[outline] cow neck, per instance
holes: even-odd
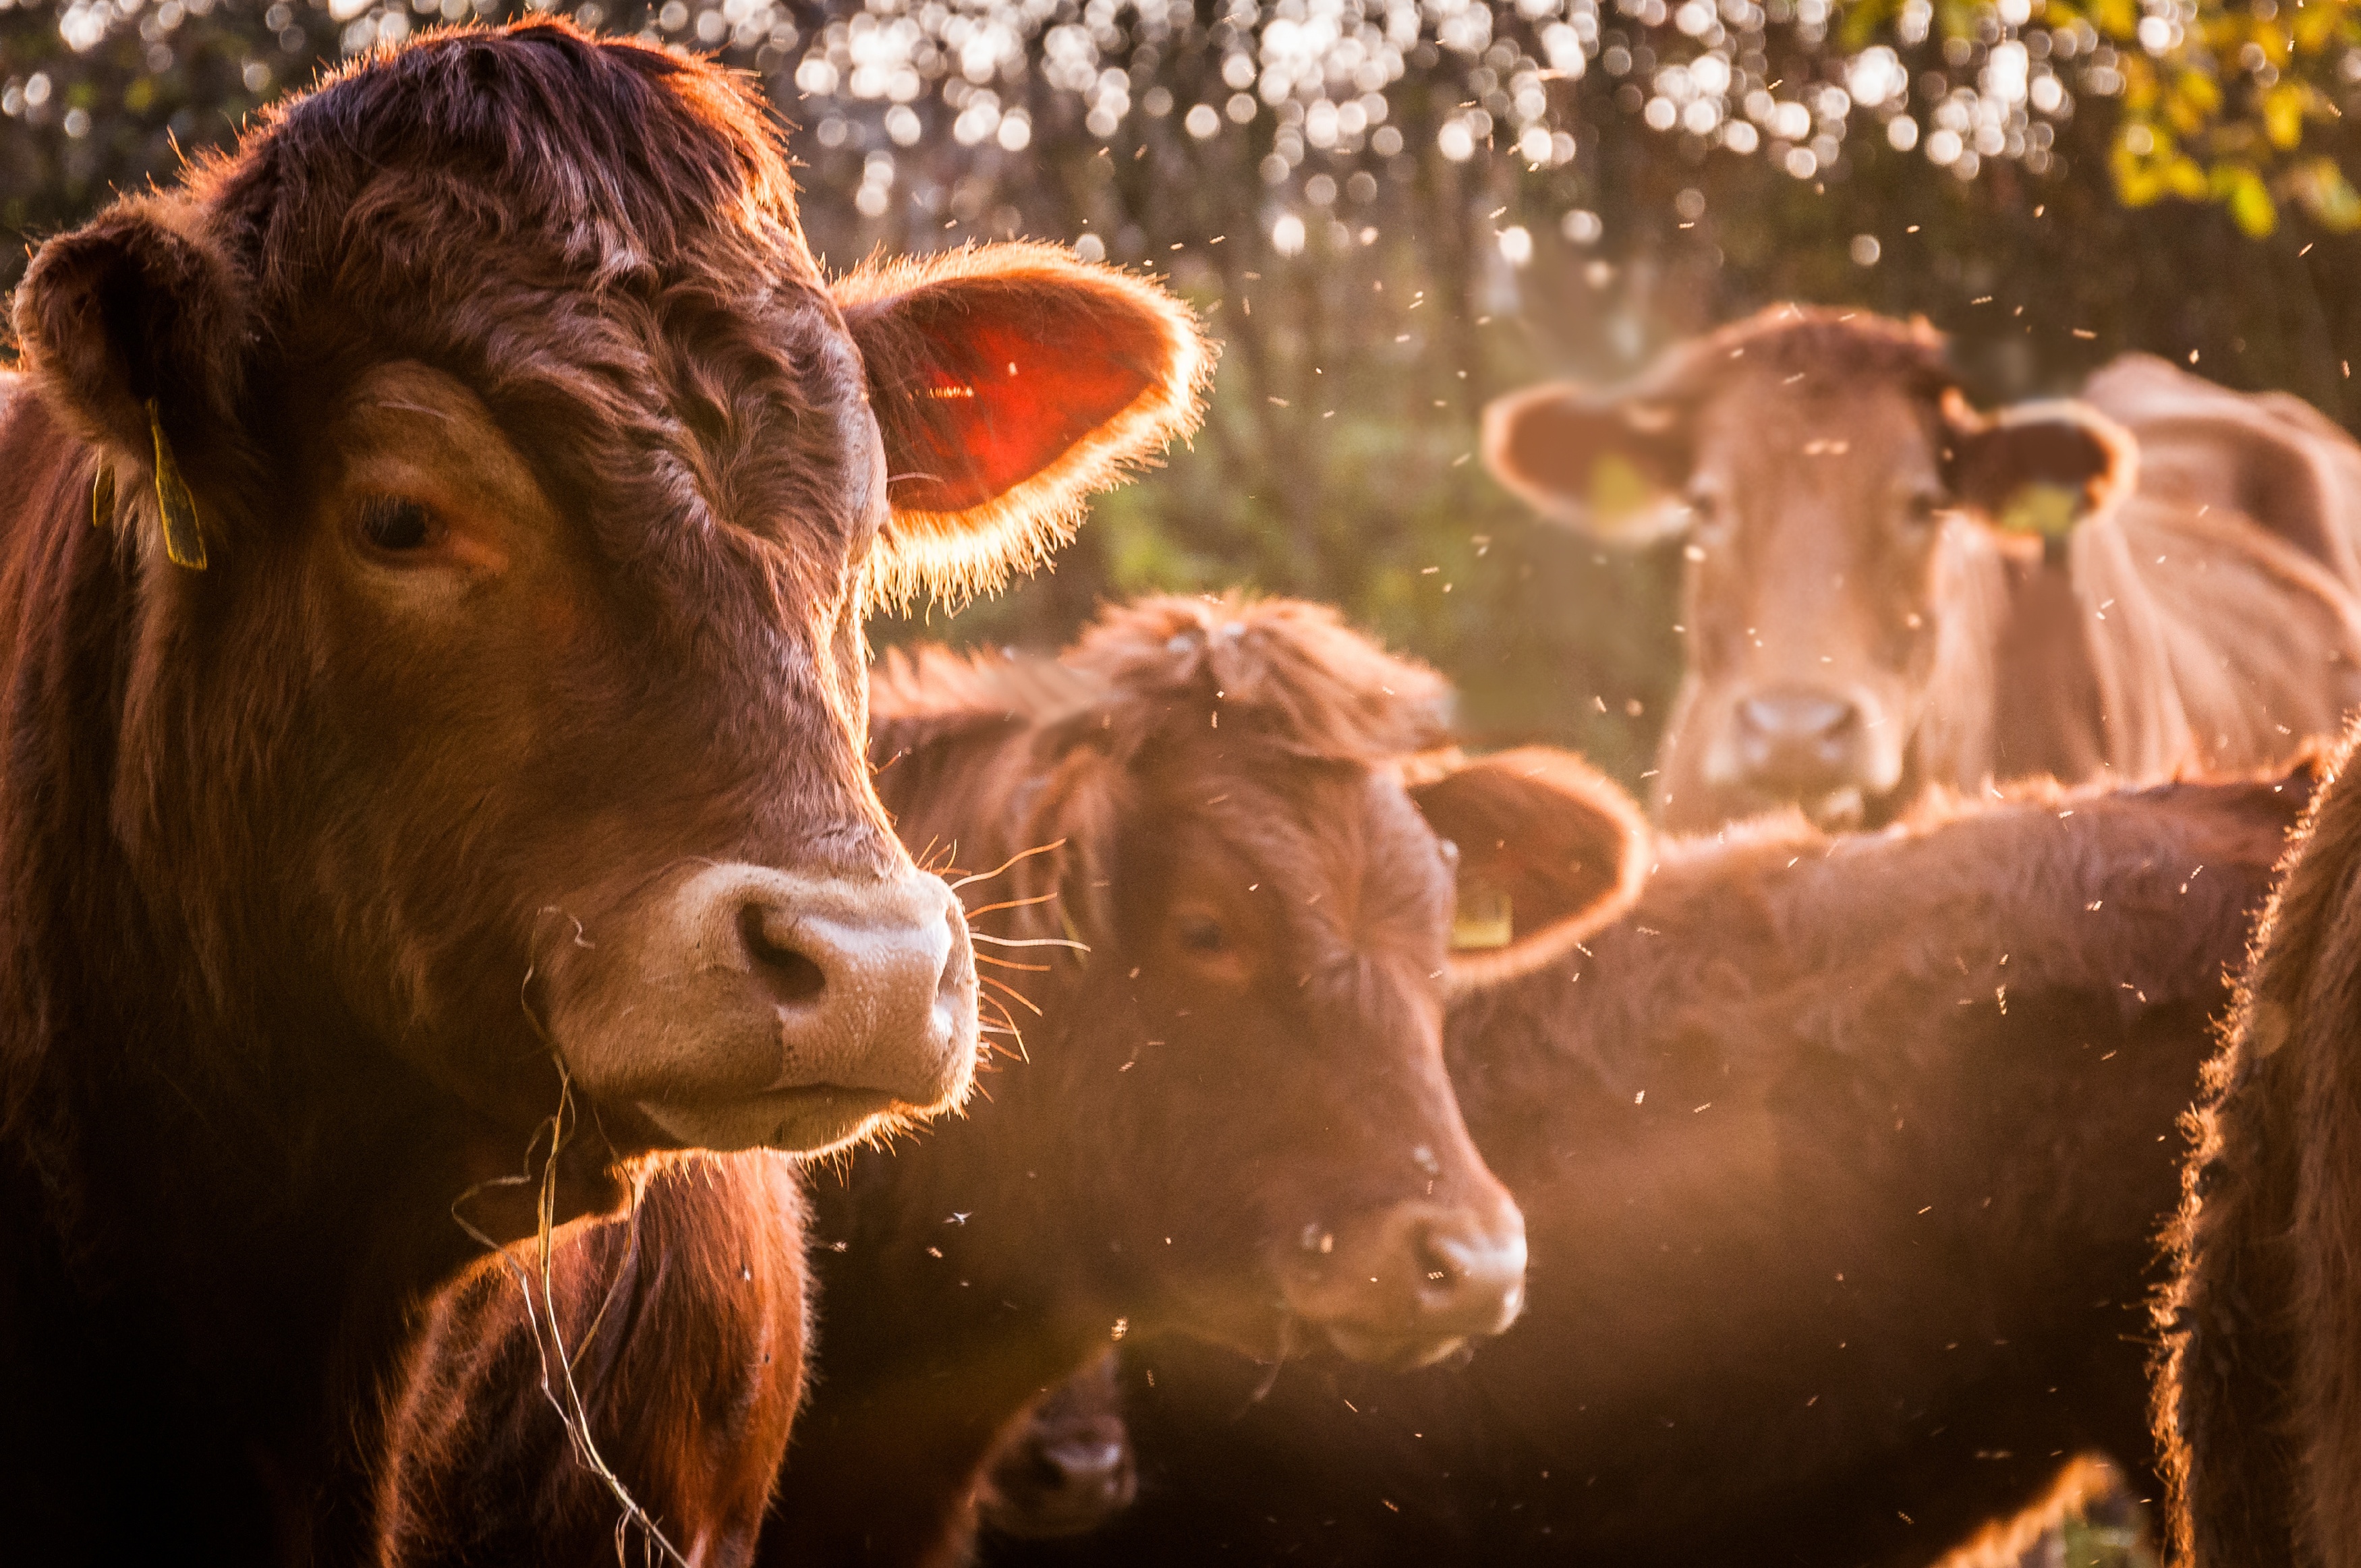
[[[1714,1473],[1721,1512],[1784,1508],[1912,1444],[1964,1441],[2010,1388],[2037,1396],[2139,1329],[2153,1218],[2171,1207],[2175,1155],[2157,1139],[2195,1085],[2217,1009],[2291,806],[2252,785],[2247,824],[2189,833],[2155,807],[2084,798],[2067,822],[2046,802],[1910,839],[1763,841],[1671,849],[1640,906],[1576,960],[1454,1010],[1454,1077],[1477,1144],[1526,1210],[1536,1258],[1581,1257],[1583,1278],[1534,1293],[1529,1327],[1479,1356],[1470,1373],[1499,1395],[1547,1408],[1551,1464],[1599,1477],[1595,1495],[1630,1507],[1587,1528],[1648,1537],[1675,1501],[1650,1478]],[[2077,1422],[2105,1402],[2088,1388],[2081,1398],[2035,1399],[1981,1444],[2039,1456],[2093,1441]],[[1961,1453],[1956,1474],[2003,1487],[2023,1481]],[[1741,1477],[1713,1465],[1735,1445],[1759,1457]],[[1580,1368],[1538,1361],[1581,1344]],[[2070,1135],[2046,1133],[2042,1116],[2073,1116]],[[1742,1321],[1727,1317],[1732,1292],[1750,1303]],[[1562,1108],[1537,1126],[1532,1104]]]
[[[322,1000],[249,974],[231,1003],[196,1004],[208,990],[172,933],[164,896],[135,862],[113,820],[133,658],[139,642],[138,565],[86,521],[93,461],[25,398],[0,424],[0,466],[28,475],[0,552],[0,674],[9,748],[0,769],[0,997],[21,1031],[0,1063],[0,1128],[19,1177],[6,1201],[38,1205],[7,1227],[36,1232],[50,1267],[17,1306],[46,1321],[45,1354],[89,1360],[94,1391],[126,1375],[119,1347],[143,1343],[198,1373],[178,1397],[143,1386],[127,1402],[191,1423],[192,1451],[262,1475],[279,1509],[333,1537],[355,1491],[354,1409],[370,1409],[411,1301],[478,1250],[447,1218],[449,1199],[465,1186],[463,1119]],[[288,1365],[335,1367],[328,1384],[286,1377]],[[126,1409],[93,1391],[94,1409]]]

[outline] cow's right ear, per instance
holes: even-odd
[[[1990,417],[1974,411],[1955,389],[1944,397],[1945,465],[1949,488],[1959,500],[2004,531],[2056,538],[2106,510],[2136,486],[2138,471],[2137,443],[2132,433],[2089,404],[2069,399],[2017,404]]]
[[[840,280],[833,291],[864,361],[870,400],[884,443],[892,517],[873,569],[877,593],[899,600],[922,588],[952,599],[999,586],[1012,570],[1035,565],[1071,535],[1089,494],[1116,483],[1196,426],[1213,355],[1188,308],[1159,285],[1043,244],[1007,244],[873,263]]]
[[[157,196],[121,201],[83,227],[50,240],[38,251],[14,299],[13,324],[27,367],[49,401],[116,464],[144,476],[156,459],[156,440],[149,410],[184,453],[232,430],[248,330],[245,293],[231,262],[195,225],[195,207],[178,198]]]
[[[1482,426],[1486,464],[1502,484],[1545,515],[1620,546],[1642,545],[1680,532],[1690,521],[1685,496],[1693,462],[1687,410],[1675,402],[1638,398],[1603,399],[1573,383],[1553,383],[1502,396],[1487,406]]]
[[[1405,765],[1405,783],[1431,829],[1458,849],[1457,910],[1449,962],[1450,988],[1460,991],[1500,983],[1554,961],[1586,936],[1622,914],[1638,896],[1648,854],[1649,834],[1643,817],[1630,796],[1577,756],[1550,747],[1525,747],[1468,762],[1453,751],[1422,756]]]

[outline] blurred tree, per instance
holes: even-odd
[[[715,51],[753,71],[796,128],[813,243],[835,259],[1029,233],[1164,274],[1203,309],[1225,348],[1212,419],[1193,447],[1148,481],[1109,499],[1054,574],[950,620],[928,607],[879,632],[1053,643],[1109,594],[1244,584],[1330,599],[1461,680],[1468,726],[1488,738],[1558,738],[1636,773],[1677,670],[1674,554],[1625,558],[1532,523],[1473,460],[1477,413],[1488,396],[1547,373],[1620,378],[1669,339],[1779,298],[1928,314],[1994,398],[2065,389],[2114,352],[2147,347],[2237,386],[2286,386],[2348,419],[2349,359],[2361,353],[2346,108],[2361,106],[2361,63],[2348,0],[884,0],[822,5],[766,0],[579,0],[577,20]],[[522,13],[503,0],[0,0],[0,227],[34,239],[233,135],[245,114],[329,63],[432,24]],[[23,265],[15,245],[0,257],[0,287]]]

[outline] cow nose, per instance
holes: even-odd
[[[884,1118],[928,1113],[958,1102],[971,1083],[977,1038],[975,971],[969,936],[958,902],[942,880],[908,869],[881,876],[810,876],[745,863],[710,864],[658,890],[549,955],[550,1034],[581,1087],[598,1102],[632,1102],[666,1137],[690,1147],[820,1149],[861,1135]]]
[[[975,1003],[972,959],[961,962],[967,937],[958,905],[938,878],[918,876],[894,889],[840,885],[819,889],[791,880],[728,878],[716,894],[735,908],[730,923],[745,973],[769,995],[778,1021],[782,1056],[775,1088],[787,1089],[818,1077],[850,1087],[873,1088],[911,1105],[927,1105],[945,1096],[944,1069]]]
[[[1407,1215],[1405,1244],[1418,1264],[1421,1321],[1434,1332],[1467,1335],[1494,1334],[1505,1330],[1521,1310],[1527,1249],[1521,1221],[1510,1229],[1487,1226],[1469,1210],[1452,1210],[1440,1214]]]
[[[1323,1330],[1340,1351],[1356,1359],[1399,1367],[1428,1365],[1449,1354],[1470,1338],[1499,1333],[1509,1327],[1523,1307],[1526,1242],[1521,1216],[1504,1198],[1491,1212],[1422,1201],[1398,1204],[1333,1234],[1316,1227],[1306,1237],[1308,1269],[1286,1279],[1288,1303],[1298,1314]]]
[[[1864,729],[1858,702],[1837,693],[1806,688],[1788,688],[1753,694],[1741,700],[1734,714],[1741,770],[1752,781],[1807,788],[1828,788],[1848,784]]]
[[[1050,1494],[1076,1508],[1110,1508],[1120,1505],[1120,1494],[1125,1490],[1130,1467],[1126,1443],[1099,1435],[1050,1443],[1040,1450],[1038,1458],[1038,1476]]]

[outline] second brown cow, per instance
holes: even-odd
[[[762,1555],[768,1563],[958,1561],[981,1468],[1008,1421],[1120,1337],[1172,1329],[1272,1359],[1325,1343],[1366,1363],[1416,1366],[1509,1325],[1523,1301],[1524,1223],[1468,1140],[1442,1058],[1444,1001],[1562,953],[1632,893],[1640,830],[1631,806],[1571,757],[1532,750],[1469,763],[1438,753],[1441,684],[1431,671],[1384,653],[1312,606],[1166,598],[1110,612],[1057,667],[933,659],[877,682],[879,788],[913,852],[983,872],[966,892],[1004,1015],[1005,1058],[966,1117],[813,1184],[819,1354]],[[1488,914],[1489,948],[1451,949],[1455,883]]]
[[[1883,824],[1932,785],[1977,793],[1988,780],[2038,775],[2136,785],[2188,762],[2235,769],[2288,756],[2304,738],[2334,733],[2360,690],[2361,446],[2293,398],[2241,396],[2144,356],[2121,358],[2091,380],[2081,400],[2022,404],[1988,414],[1970,407],[1938,333],[1863,313],[1781,306],[1669,351],[1632,388],[1610,396],[1560,383],[1503,398],[1488,412],[1487,457],[1504,482],[1554,517],[1620,543],[1685,534],[1687,673],[1662,744],[1657,804],[1666,826],[1690,831],[1791,804],[1827,825]]]

